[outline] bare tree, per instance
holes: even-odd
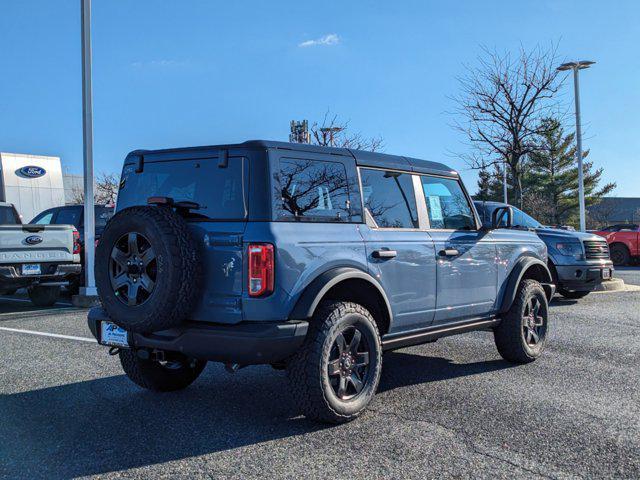
[[[477,67],[467,67],[466,74],[458,79],[461,93],[453,99],[457,105],[455,127],[464,132],[471,149],[470,153],[463,155],[470,167],[477,169],[500,163],[508,164],[514,180],[515,202],[522,205],[522,180],[524,158],[538,148],[536,139],[544,125],[540,120],[550,115],[557,105],[553,98],[562,82],[555,67],[557,63],[556,47],[552,45],[548,50],[538,47],[529,52],[522,49],[514,59],[509,52],[501,54],[484,48]]]
[[[100,204],[109,205],[114,204],[117,198],[120,180],[119,179],[119,175],[114,173],[100,173],[95,180],[94,189],[94,197],[95,203]],[[72,204],[84,204],[84,189],[78,186],[74,186],[72,190]]]
[[[359,133],[353,133],[349,131],[349,121],[343,122],[339,121],[337,115],[332,115],[327,110],[321,123],[314,122],[311,128],[311,142],[316,145],[355,149],[359,150],[378,151],[383,150],[383,140],[381,136],[368,138]]]

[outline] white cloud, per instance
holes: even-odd
[[[332,34],[327,34],[317,39],[313,40],[307,40],[297,45],[303,48],[305,47],[318,46],[331,46],[336,45],[340,43],[340,37],[334,33],[330,33]]]

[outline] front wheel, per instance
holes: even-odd
[[[311,419],[332,423],[343,423],[353,420],[363,412],[373,397],[379,384],[382,362],[382,351],[379,333],[375,322],[369,311],[360,305],[350,302],[328,302],[321,305],[311,322],[309,331],[302,347],[288,363],[287,371],[291,386],[292,395],[304,415]]]
[[[120,362],[124,371],[128,378],[141,387],[150,390],[163,392],[180,390],[186,388],[198,378],[206,365],[206,361],[191,359],[185,357],[162,362],[154,360],[140,358],[135,351],[128,349],[121,349],[119,353]]]
[[[586,296],[591,292],[589,291],[570,291],[559,287],[558,292],[559,294],[568,299],[580,299]]]
[[[630,253],[626,246],[622,244],[615,244],[611,246],[610,252],[610,256],[612,263],[616,266],[624,266],[629,264],[631,258]]]
[[[534,280],[529,279],[521,282],[515,299],[508,312],[503,316],[500,325],[494,329],[494,340],[500,354],[505,360],[515,363],[528,363],[533,361],[541,355],[545,345],[548,331],[548,302],[544,291],[540,283]]]
[[[60,294],[60,286],[35,286],[28,289],[28,295],[31,301],[35,306],[42,307],[48,307],[54,305],[58,301]]]

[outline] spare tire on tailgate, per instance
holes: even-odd
[[[191,313],[198,298],[200,279],[200,265],[198,249],[185,220],[168,206],[141,206],[128,208],[117,213],[108,223],[101,237],[96,252],[96,265],[95,270],[97,290],[106,311],[114,323],[129,331],[141,333],[147,333],[175,327]]]

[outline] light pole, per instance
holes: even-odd
[[[575,115],[576,117],[576,152],[578,167],[578,180],[579,200],[580,222],[580,231],[584,232],[586,228],[584,187],[583,168],[582,143],[581,132],[580,104],[579,95],[579,70],[589,68],[595,61],[577,61],[564,63],[556,69],[562,71],[573,70],[574,78]]]
[[[85,285],[80,294],[88,297],[97,295],[94,274],[95,238],[94,193],[93,154],[92,98],[91,65],[91,0],[81,0],[82,69],[82,83],[83,87],[82,94],[83,116],[83,159],[84,181],[84,244],[85,266]]]

